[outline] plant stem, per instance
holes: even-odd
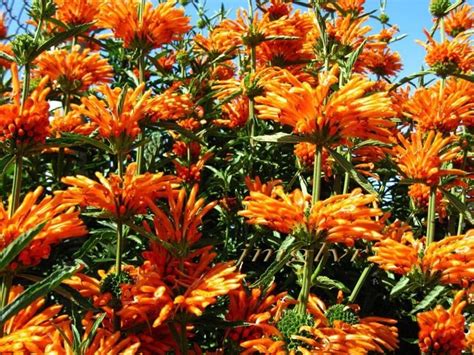
[[[144,145],[140,145],[137,149],[137,159],[136,157],[137,163],[137,175],[143,174],[144,170]],[[140,84],[145,83],[145,52],[144,54],[143,50],[138,59],[139,81]],[[143,132],[139,132],[141,133],[138,136],[138,140],[144,139],[143,138]]]
[[[3,276],[1,280],[0,287],[0,309],[2,310],[8,305],[9,293],[11,286],[13,277],[12,273],[11,273],[7,271]],[[0,325],[0,337],[4,336],[4,332],[3,325]]]
[[[297,309],[298,313],[302,314],[306,313],[307,304],[312,284],[312,273],[314,258],[314,248],[309,248],[306,252],[304,267],[303,273],[303,277],[301,289],[298,299],[299,303],[298,302]]]
[[[314,205],[320,198],[321,181],[322,169],[322,147],[318,146],[316,148],[314,161],[313,176],[313,184],[312,201],[312,205]]]
[[[433,242],[434,241],[435,231],[435,225],[436,203],[436,186],[431,186],[430,189],[427,220],[427,239],[426,244],[427,246]]]
[[[118,212],[119,216],[117,222],[117,237],[116,254],[115,267],[117,275],[121,274],[122,255],[123,247],[123,226],[121,213],[120,208],[122,201],[119,201]],[[117,166],[118,174],[121,180],[123,179],[123,156],[120,152],[117,155]],[[123,183],[123,181],[120,182]]]
[[[30,79],[30,75],[31,69],[30,63],[26,63],[28,64],[25,64],[25,69],[24,80],[23,84],[21,101],[20,114],[22,114],[25,103],[27,98],[29,94]]]
[[[369,264],[371,265],[366,266],[359,278],[353,290],[348,299],[348,303],[354,303],[359,293],[366,281],[373,267],[373,264]]]
[[[314,258],[314,245],[311,239],[308,242],[308,247],[306,254],[304,265],[302,285],[298,299],[297,311],[301,314],[305,313],[312,283],[312,279]],[[312,208],[315,204],[320,198],[321,181],[322,167],[322,147],[317,145],[315,153],[313,174]]]
[[[321,259],[318,264],[318,265],[313,273],[311,277],[312,283],[314,283],[319,275],[323,269],[327,261],[329,254],[329,250],[328,245],[327,243],[323,243],[322,250],[322,255]]]
[[[64,167],[64,151],[65,153],[64,147],[60,147],[58,152],[57,163],[57,173],[56,171],[57,176],[57,180],[58,184],[60,182],[63,175]],[[69,93],[65,93],[64,96],[64,104],[63,102],[64,115],[67,115],[70,109],[70,97]]]
[[[22,153],[17,151],[15,158],[15,162],[13,182],[11,197],[11,203],[9,209],[9,214],[10,218],[11,218],[19,205],[22,181],[23,159]]]

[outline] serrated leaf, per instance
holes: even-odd
[[[46,222],[40,224],[24,233],[7,245],[7,247],[0,251],[0,270],[4,270],[25,248],[41,230],[45,226]]]
[[[464,203],[457,197],[447,190],[440,188],[443,194],[448,200],[453,207],[460,213],[464,215],[467,221],[472,225],[474,225],[474,219],[466,204]]]
[[[80,134],[68,133],[62,133],[60,138],[54,138],[49,140],[47,144],[54,146],[63,147],[76,146],[84,144],[91,145],[99,149],[109,153],[113,155],[113,150],[109,146],[102,142],[91,137],[85,136]]]
[[[76,36],[81,33],[87,31],[92,25],[92,23],[83,24],[68,28],[68,29],[62,32],[57,33],[52,37],[40,44],[36,50],[32,52],[30,60],[35,59],[38,55],[47,50],[57,45],[71,37]]]
[[[63,280],[73,275],[78,270],[79,266],[70,266],[61,270],[57,270],[52,273],[41,281],[34,284],[25,290],[9,304],[3,309],[0,315],[0,325],[3,326],[6,321],[40,297],[45,295],[56,288]]]
[[[310,137],[299,136],[287,133],[280,132],[275,134],[267,135],[263,135],[252,137],[255,141],[271,143],[289,144],[293,144],[302,142],[306,142],[310,141]]]
[[[397,296],[402,293],[406,291],[405,290],[409,289],[411,282],[410,278],[404,276],[395,284],[390,292],[390,296],[393,297]]]
[[[282,244],[276,254],[282,256],[280,259],[276,258],[260,277],[257,281],[252,284],[251,287],[263,287],[265,288],[272,282],[275,275],[277,273],[293,258],[292,252],[299,249],[303,247],[302,242],[287,238]]]
[[[337,280],[332,279],[326,276],[317,276],[315,280],[312,280],[312,282],[313,286],[318,287],[325,289],[333,289],[335,288],[344,292],[345,293],[350,293],[351,291],[350,289],[341,282]]]
[[[351,162],[347,160],[340,154],[336,151],[329,148],[327,148],[331,155],[335,160],[343,169],[345,172],[349,173],[350,177],[354,180],[366,191],[371,194],[378,195],[377,191],[373,187],[368,181],[368,180],[359,173],[355,169]]]
[[[115,236],[115,232],[109,229],[97,229],[99,230],[95,230],[90,233],[91,235],[87,240],[81,247],[81,248],[74,253],[73,257],[76,259],[80,259],[86,255],[88,251],[94,247],[97,243],[104,239],[107,235],[111,236]]]
[[[421,311],[423,311],[429,308],[438,303],[440,297],[445,293],[449,291],[450,290],[446,287],[441,285],[438,285],[432,289],[425,297],[411,312],[411,314],[415,314]]]
[[[421,71],[407,76],[403,78],[391,87],[389,91],[393,91],[394,90],[400,86],[413,80],[420,77],[423,77],[430,74],[435,74],[435,72],[431,70],[427,70],[425,71]]]

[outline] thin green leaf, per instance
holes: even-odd
[[[106,152],[113,154],[112,150],[109,146],[102,142],[94,138],[78,134],[70,133],[62,133],[60,138],[55,138],[50,140],[51,145],[58,146],[76,146],[85,144],[94,146],[95,147]]]
[[[185,137],[198,142],[202,144],[202,145],[206,145],[206,143],[202,141],[202,139],[197,136],[192,132],[180,126],[175,122],[167,121],[159,121],[153,126],[155,126],[169,130],[171,130],[175,131],[179,133]]]
[[[289,143],[290,144],[294,144],[302,142],[307,142],[309,138],[310,137],[300,136],[281,132],[269,135],[265,135],[255,136],[253,139],[260,142],[276,143],[285,144]]]
[[[459,73],[455,73],[450,75],[460,78],[470,82],[474,82],[474,75],[465,74]]]
[[[404,292],[411,287],[411,281],[409,277],[404,276],[396,283],[398,284],[395,284],[390,292],[390,296],[393,297],[395,297]]]
[[[95,320],[89,332],[87,337],[81,344],[81,350],[84,354],[89,347],[91,343],[94,338],[99,327],[103,321],[107,313],[103,313]]]
[[[63,280],[73,275],[79,268],[77,265],[68,267],[61,270],[57,270],[52,273],[41,281],[36,283],[29,287],[3,309],[0,315],[0,325],[3,326],[6,321],[40,297],[45,295],[56,288]]]
[[[350,177],[354,180],[365,190],[369,193],[373,194],[378,195],[377,191],[373,187],[367,180],[367,179],[357,172],[351,162],[347,160],[340,154],[336,151],[329,148],[327,148],[330,153],[335,160],[343,169],[345,172],[349,173]]]
[[[52,47],[56,46],[62,42],[63,42],[69,38],[76,36],[88,30],[92,25],[92,23],[86,23],[88,24],[83,24],[72,27],[62,32],[57,33],[52,37],[42,43],[38,47],[31,55],[33,57],[29,58],[32,60],[34,59],[43,52],[50,49]]]
[[[464,215],[467,221],[472,225],[474,225],[474,219],[467,205],[464,203],[456,196],[447,190],[440,188],[443,194],[448,200],[453,207],[460,213]]]
[[[0,158],[0,176],[3,176],[10,165],[14,160],[15,158],[16,157],[12,154],[7,154]]]
[[[0,51],[0,58],[1,58],[10,62],[14,62],[15,60],[15,58],[6,53],[2,51]]]
[[[423,311],[438,303],[441,296],[450,291],[447,287],[440,285],[438,285],[432,289],[426,296],[411,312],[411,314],[415,314],[421,311]]]
[[[0,251],[0,270],[4,270],[26,247],[32,240],[42,229],[47,222],[40,224],[24,233],[7,245],[7,247]]]
[[[389,91],[393,91],[394,90],[400,86],[413,80],[419,77],[423,77],[430,74],[435,74],[435,72],[431,70],[424,70],[426,71],[421,71],[407,76],[403,78],[397,83],[392,86]]]
[[[326,276],[317,276],[315,280],[312,280],[312,283],[315,287],[319,287],[325,289],[334,289],[334,288],[342,291],[345,293],[350,293],[351,291],[350,289],[341,282],[337,280],[332,279]]]

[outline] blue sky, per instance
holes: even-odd
[[[423,63],[425,52],[424,48],[415,42],[416,39],[426,40],[423,31],[424,28],[429,29],[432,25],[432,21],[429,12],[429,0],[387,0],[386,13],[390,16],[390,23],[398,25],[401,34],[407,34],[406,38],[392,45],[393,49],[399,52],[403,60],[404,68],[400,75],[401,77],[418,71]],[[224,3],[226,9],[230,10],[230,16],[234,18],[236,9],[240,7],[247,8],[247,0],[206,0],[206,6],[209,15],[212,14]],[[379,8],[380,0],[367,0],[365,7],[366,11],[374,10]],[[196,19],[196,10],[189,4],[186,8],[187,13]],[[380,29],[380,24],[373,22],[375,31]],[[24,2],[15,0],[15,6],[21,5]],[[466,1],[470,3],[473,1]]]

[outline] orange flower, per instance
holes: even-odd
[[[426,44],[420,41],[417,42],[426,48],[427,53],[425,59],[426,63],[438,74],[441,76],[445,76],[454,72],[468,72],[474,70],[474,52],[469,42],[469,36],[463,33],[460,34],[450,41],[446,40],[440,43],[436,42],[427,32],[425,32],[428,38],[428,43]]]
[[[149,99],[147,106],[148,107],[147,114],[151,119],[152,122],[163,120],[176,120],[190,117],[194,111],[194,105],[191,94],[187,93],[183,94],[178,91],[178,87],[174,85],[161,94]]]
[[[58,315],[61,310],[62,306],[55,305],[45,308],[46,302],[44,298],[39,298],[20,310],[17,314],[8,320],[3,326],[4,334],[0,339],[0,353],[5,354],[29,354],[33,353],[38,354],[45,354],[47,349],[50,344],[59,334],[56,328],[61,328],[68,324],[67,315]],[[10,288],[9,303],[12,303],[24,290],[22,286],[17,285]]]
[[[466,301],[461,301],[464,297],[464,291],[458,291],[450,308],[447,311],[442,305],[437,305],[434,310],[424,312],[417,314],[418,325],[420,329],[418,337],[420,350],[424,353],[457,354],[461,354],[465,347],[465,339],[464,328],[465,320],[462,311],[466,304]]]
[[[249,107],[248,109],[249,102],[248,98],[240,96],[226,103],[221,107],[222,111],[222,118],[216,119],[213,122],[217,125],[227,127],[232,129],[244,127],[246,125],[249,115]]]
[[[103,0],[54,0],[56,7],[56,12],[54,17],[68,25],[79,25],[89,23],[96,21],[97,17],[99,13],[100,6]]]
[[[264,354],[284,355],[287,354],[285,341],[279,340],[275,340],[270,337],[266,337],[262,338],[256,339],[246,341],[241,343],[240,346],[247,350],[241,352],[242,355],[255,354],[255,353]]]
[[[306,233],[313,233],[316,238],[322,238],[331,243],[341,243],[352,246],[357,239],[377,240],[380,236],[381,224],[371,218],[381,216],[382,212],[377,208],[370,208],[366,206],[375,201],[377,197],[370,195],[363,195],[360,189],[356,189],[350,194],[332,196],[324,201],[318,201],[310,210],[309,201],[309,196],[305,196],[298,188],[290,194],[285,193],[282,186],[278,186],[273,189],[271,196],[253,190],[243,203],[247,210],[240,211],[239,215],[248,218],[248,224],[264,225],[270,228],[283,233],[298,233],[302,230]]]
[[[81,46],[77,45],[72,47],[70,51],[65,49],[58,49],[42,53],[36,60],[37,69],[35,71],[35,75],[39,77],[48,76],[53,83],[55,87],[68,94],[78,91],[86,91],[91,85],[109,82],[113,76],[113,71],[106,59],[102,58],[99,53],[90,53],[89,49],[81,50]]]
[[[357,15],[363,12],[364,11],[364,7],[363,6],[365,2],[365,0],[338,0],[334,2],[337,4],[337,8],[335,5],[328,1],[328,3],[323,7],[329,10],[333,10],[342,11],[342,14],[350,14]]]
[[[18,75],[18,69],[15,63],[11,65],[12,76],[12,87],[13,85],[12,96],[13,102],[9,104],[0,105],[0,143],[8,140],[12,140],[18,145],[44,142],[49,133],[49,105],[45,98],[51,89],[45,88],[48,78],[43,78],[37,87],[26,100],[22,109],[20,101],[20,89]]]
[[[116,88],[112,89],[104,84],[97,88],[98,92],[105,96],[103,101],[94,96],[85,97],[81,98],[82,106],[74,105],[71,106],[75,111],[85,116],[99,127],[99,133],[103,138],[110,139],[120,146],[124,146],[128,147],[131,142],[141,131],[139,126],[139,122],[144,119],[147,108],[147,102],[150,92],[143,93],[144,87],[143,83],[135,89],[130,89],[124,94],[121,88]],[[122,138],[124,142],[118,143]]]
[[[185,293],[176,297],[174,301],[178,308],[183,307],[188,312],[197,316],[201,316],[206,307],[216,302],[218,296],[222,296],[227,294],[232,290],[238,289],[241,285],[241,280],[246,276],[236,271],[236,267],[233,262],[227,262],[218,264],[212,268],[205,274],[198,279],[191,285],[187,289]]]
[[[470,283],[474,282],[474,229],[464,235],[450,236],[429,245],[425,252],[422,261],[422,267],[424,271],[433,275],[440,274],[440,281],[445,284],[457,284],[463,287],[467,287]]]
[[[396,52],[392,52],[386,45],[381,48],[377,47],[365,49],[363,51],[359,57],[356,66],[359,72],[364,71],[364,72],[368,71],[379,76],[394,76],[402,69],[402,65],[400,55]]]
[[[229,330],[227,336],[245,348],[250,345],[249,340],[261,338],[265,334],[273,333],[277,334],[279,333],[275,326],[269,323],[274,319],[280,319],[281,313],[291,301],[287,301],[287,292],[281,292],[277,294],[273,294],[276,284],[272,283],[268,289],[264,292],[259,288],[254,288],[250,290],[242,288],[229,292],[230,301],[229,306],[229,311],[226,317],[229,321],[244,321],[252,325],[244,327],[236,328]]]
[[[400,241],[391,237],[385,238],[376,243],[372,249],[375,255],[368,258],[368,261],[378,264],[380,268],[398,274],[403,275],[407,274],[413,270],[413,268],[420,265],[419,254],[423,247],[423,243],[421,241],[414,239],[413,234],[410,232],[403,234]]]
[[[278,179],[274,180],[269,181],[271,182],[266,183],[262,183],[259,177],[257,176],[253,181],[249,176],[245,176],[245,183],[250,193],[251,192],[258,192],[263,194],[267,196],[272,196],[273,191],[276,186],[281,185],[282,181]]]
[[[460,33],[472,29],[474,26],[474,17],[472,11],[472,7],[468,4],[463,4],[463,5],[452,11],[447,15],[444,19],[445,32],[452,37],[456,37]]]
[[[326,241],[332,243],[342,243],[353,247],[355,239],[378,240],[381,236],[380,232],[382,227],[380,222],[372,218],[382,216],[382,211],[377,208],[369,208],[368,205],[374,203],[377,199],[375,195],[363,195],[360,189],[354,189],[351,194],[336,195],[322,201],[318,201],[312,208],[309,218],[309,223],[313,232],[318,236],[324,236]]]
[[[178,161],[174,159],[173,164],[175,165],[176,173],[177,177],[188,183],[192,183],[199,182],[201,178],[201,172],[205,165],[208,160],[213,156],[212,152],[208,151],[201,157],[200,157],[196,163],[182,164]]]
[[[65,191],[65,198],[84,207],[92,207],[102,209],[113,217],[118,219],[129,218],[137,214],[141,214],[145,213],[147,207],[147,200],[157,197],[166,192],[168,188],[178,182],[176,177],[159,173],[154,174],[148,173],[136,176],[136,163],[133,163],[128,166],[123,179],[115,174],[111,173],[107,179],[99,172],[95,174],[99,182],[90,179],[84,176],[79,175],[76,177],[65,177],[61,180],[64,184],[71,185],[69,189]]]
[[[307,225],[307,220],[305,216],[305,210],[309,207],[308,200],[308,196],[305,196],[298,188],[289,194],[284,193],[282,186],[273,187],[272,196],[256,191],[250,191],[250,196],[248,196],[242,204],[247,208],[243,211],[239,211],[239,215],[248,218],[247,223],[266,226],[274,230],[284,233],[290,233],[299,227]]]
[[[344,143],[350,138],[372,139],[387,142],[391,134],[389,129],[394,124],[387,119],[393,115],[390,100],[386,93],[379,92],[366,96],[367,91],[375,84],[360,76],[354,77],[337,91],[330,94],[331,86],[337,82],[337,66],[329,72],[320,74],[318,87],[313,88],[307,83],[301,82],[287,71],[282,71],[282,77],[285,85],[281,85],[280,80],[271,81],[266,87],[266,92],[265,96],[256,97],[258,118],[271,120],[294,127],[294,133],[309,135],[316,144],[325,146]]]
[[[415,183],[409,187],[408,195],[412,198],[414,203],[416,207],[426,211],[429,205],[430,187],[424,184],[419,183]],[[440,190],[436,190],[436,211],[440,219],[447,217],[447,212],[446,208],[448,203],[443,199],[443,194]]]
[[[168,0],[154,8],[151,2],[146,2],[140,19],[139,12],[140,0],[116,0],[102,2],[100,14],[98,18],[98,22],[102,27],[111,29],[116,37],[121,38],[124,42],[124,47],[145,50],[150,50],[179,39],[191,28],[189,24],[190,19],[184,15],[184,9],[174,8],[175,0]]]
[[[400,169],[408,178],[420,180],[425,184],[433,186],[439,185],[441,177],[448,175],[465,175],[464,171],[457,169],[443,169],[442,164],[452,161],[456,156],[461,148],[450,146],[453,140],[453,136],[443,138],[443,135],[439,132],[430,131],[425,135],[420,129],[410,135],[410,140],[408,140],[399,132],[398,137],[400,144],[393,148],[395,159]]]
[[[327,33],[330,39],[334,41],[338,44],[347,47],[351,49],[356,49],[364,41],[366,33],[370,32],[371,28],[370,26],[363,26],[366,20],[367,20],[367,16],[361,17],[355,17],[351,15],[347,15],[344,17],[337,17],[334,23],[327,23]]]
[[[20,264],[26,266],[36,265],[43,259],[47,259],[51,251],[51,247],[65,239],[86,236],[87,230],[79,217],[79,213],[74,210],[73,204],[66,200],[64,194],[60,192],[55,194],[55,196],[46,196],[37,204],[38,200],[43,192],[43,187],[38,187],[34,192],[30,192],[24,197],[23,201],[11,217],[5,207],[0,202],[0,233],[2,237],[0,240],[0,250],[4,249],[14,240],[24,233],[37,226],[42,223],[46,223],[39,233],[34,237],[32,241],[25,249],[21,251],[16,261],[10,265],[13,269]]]
[[[51,127],[51,136],[60,136],[62,132],[69,133],[81,134],[87,136],[91,134],[97,127],[95,123],[91,122],[85,122],[81,116],[77,111],[72,110],[65,115],[63,115],[56,110],[55,115],[50,123]]]
[[[162,240],[179,245],[185,245],[187,249],[200,240],[201,234],[198,229],[202,223],[202,218],[217,205],[216,201],[205,205],[205,199],[201,198],[196,201],[196,197],[198,192],[198,186],[196,183],[192,188],[188,197],[184,187],[176,194],[169,186],[167,192],[169,211],[166,212],[161,209],[152,201],[148,198],[146,198],[149,206],[154,215],[153,220],[154,224],[155,235]]]
[[[403,114],[407,117],[413,119],[422,131],[435,130],[444,133],[454,132],[461,125],[474,126],[474,84],[462,79],[449,78],[446,82],[444,89],[440,89],[440,81],[428,88],[423,87],[416,90],[413,96],[403,105]]]

